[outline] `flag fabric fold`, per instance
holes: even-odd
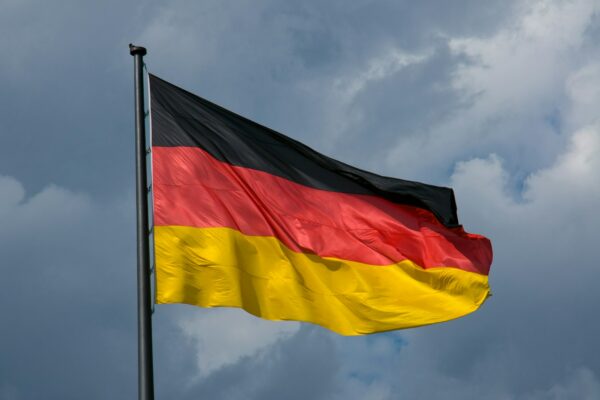
[[[476,310],[489,295],[488,274],[492,258],[491,244],[486,237],[468,233],[459,225],[452,189],[376,175],[327,157],[292,139],[240,116],[150,74],[150,89],[152,140],[152,173],[154,208],[157,303],[184,303],[206,307],[239,307],[257,316],[272,320],[294,320],[315,323],[344,335],[357,335],[437,323],[462,316]]]

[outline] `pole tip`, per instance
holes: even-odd
[[[146,48],[140,46],[136,46],[130,43],[129,45],[130,53],[133,56],[139,54],[143,56],[147,54],[147,52]]]

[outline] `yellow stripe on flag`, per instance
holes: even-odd
[[[475,311],[489,295],[488,277],[448,266],[425,270],[409,260],[387,266],[373,265],[295,252],[286,247],[274,237],[249,236],[229,228],[199,228],[176,226],[155,226],[155,237],[157,288],[156,303],[184,303],[205,307],[225,306],[242,308],[251,314],[270,320],[294,320],[314,323],[344,335],[357,335],[413,327],[451,320]]]

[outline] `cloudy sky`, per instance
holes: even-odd
[[[135,238],[132,58],[126,45],[131,42],[147,46],[150,72],[306,143],[324,153],[378,173],[454,187],[461,221],[469,231],[491,237],[496,254],[490,278],[494,296],[476,313],[456,321],[418,329],[348,339],[308,324],[261,321],[238,310],[209,310],[180,305],[157,306],[154,317],[156,390],[158,399],[524,399],[600,399],[600,245],[600,4],[599,0],[463,1],[274,1],[171,0],[161,1],[0,0],[0,400],[45,399],[132,399],[136,392]]]

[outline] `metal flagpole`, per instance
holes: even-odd
[[[129,44],[130,53],[134,58],[135,104],[136,144],[136,191],[137,213],[137,287],[138,309],[138,400],[154,400],[152,341],[151,297],[149,241],[148,202],[147,194],[148,188],[147,181],[144,96],[143,73],[143,56],[147,54],[146,48]]]

